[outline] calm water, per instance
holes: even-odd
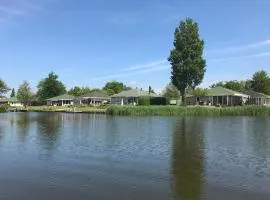
[[[86,199],[109,200],[113,199],[122,200],[161,200],[238,199],[270,199],[270,118],[234,117],[208,118],[152,117],[111,117],[102,115],[30,113],[0,114],[0,199],[9,199],[46,200],[50,199],[81,200]]]

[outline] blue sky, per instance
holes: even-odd
[[[202,86],[206,87],[218,80],[247,79],[257,70],[264,69],[270,73],[270,0],[206,0],[202,1],[188,0],[75,0],[0,0],[0,77],[7,82],[10,87],[17,87],[24,80],[28,80],[34,89],[41,78],[45,77],[50,71],[55,71],[68,88],[74,85],[96,87],[102,87],[108,80],[119,80],[133,87],[146,88],[150,85],[160,91],[169,82],[170,74],[170,67],[166,60],[172,47],[174,31],[180,20],[190,17],[199,23],[201,36],[205,41],[205,57],[207,61],[207,71]]]

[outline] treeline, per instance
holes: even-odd
[[[266,71],[263,70],[255,72],[251,79],[240,81],[236,80],[226,81],[222,81],[214,84],[210,86],[211,88],[219,86],[230,89],[235,91],[242,92],[249,90],[248,91],[252,90],[253,91],[270,95],[270,77],[267,73]]]
[[[38,83],[37,87],[37,91],[38,92],[34,93],[28,81],[24,81],[19,87],[16,93],[14,87],[11,92],[10,97],[17,97],[18,100],[22,102],[26,105],[30,101],[42,102],[50,98],[61,95],[65,94],[69,94],[75,96],[81,96],[94,91],[100,91],[105,93],[110,96],[122,92],[122,91],[132,89],[131,87],[127,86],[123,82],[113,81],[108,82],[101,88],[95,88],[75,86],[68,90],[67,89],[63,82],[60,81],[58,76],[54,72],[50,72],[48,76],[44,78]],[[0,96],[7,94],[11,90],[4,81],[0,79]],[[149,87],[149,92],[154,92],[150,85]]]

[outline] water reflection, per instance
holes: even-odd
[[[172,160],[172,172],[174,185],[174,189],[177,197],[184,200],[199,200],[203,192],[204,176],[204,144],[202,124],[198,118],[193,119],[189,118],[183,118],[175,122],[174,126]]]
[[[39,141],[40,146],[44,148],[46,150],[51,150],[57,147],[57,144],[59,140],[60,136],[61,126],[62,128],[62,123],[64,115],[47,113],[43,113],[45,114],[41,114],[36,117],[37,127],[37,132],[38,136],[37,137]]]
[[[20,141],[25,142],[30,133],[30,127],[32,120],[32,118],[29,113],[19,113],[21,114],[13,115],[10,121],[11,126],[13,126],[15,124],[19,131],[17,132]]]

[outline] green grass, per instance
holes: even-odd
[[[262,106],[244,106],[230,107],[222,108],[214,107],[192,106],[185,106],[187,107],[179,106],[119,106],[113,105],[107,108],[107,114],[111,115],[134,116],[270,116],[270,107]]]
[[[28,111],[43,112],[58,112],[73,111],[77,112],[94,113],[106,113],[106,109],[101,107],[97,107],[83,106],[78,107],[74,106],[70,107],[52,106],[29,106],[26,108]]]

